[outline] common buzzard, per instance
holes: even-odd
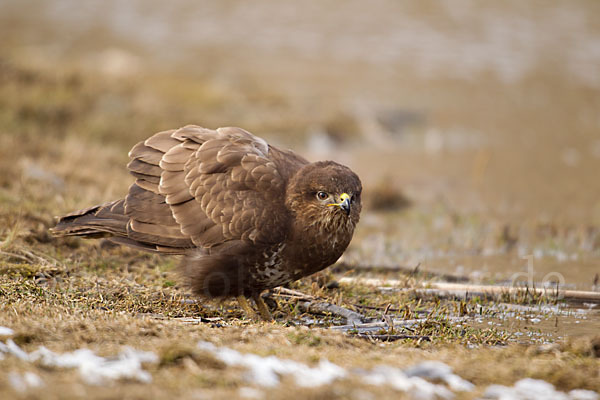
[[[242,129],[231,127],[211,130],[196,126],[187,126],[180,129],[160,132],[134,146],[130,152],[129,172],[136,178],[125,198],[71,213],[60,218],[52,233],[61,236],[105,237],[113,242],[156,253],[182,255],[181,273],[195,293],[206,297],[244,296],[254,298],[263,316],[268,313],[259,296],[261,291],[282,285],[321,270],[334,263],[342,254],[349,244],[361,210],[361,183],[357,175],[347,167],[332,161],[309,162],[291,151],[278,148]],[[247,309],[244,297],[239,301]]]

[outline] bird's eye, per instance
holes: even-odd
[[[316,194],[317,199],[322,200],[324,200],[328,198],[329,196],[326,192],[320,191]]]

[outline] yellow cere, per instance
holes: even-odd
[[[330,206],[341,206],[342,203],[346,200],[351,198],[351,196],[350,195],[346,193],[342,193],[340,196],[340,202],[338,203],[332,203],[327,205]]]

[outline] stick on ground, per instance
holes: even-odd
[[[327,302],[317,301],[299,301],[298,304],[299,308],[303,311],[311,313],[324,314],[329,313],[346,319],[347,324],[362,323],[366,320],[365,316],[357,312]]]
[[[580,303],[586,302],[591,303],[600,303],[600,292],[570,290],[566,290],[554,288],[532,288],[526,287],[504,286],[479,285],[475,284],[462,284],[443,282],[430,282],[426,288],[411,288],[405,290],[420,294],[435,294],[441,297],[454,297],[465,298],[470,296],[495,297],[507,294],[512,295],[517,295],[522,294],[526,291],[539,296],[546,296],[571,302]],[[403,286],[403,282],[398,280],[387,280],[364,278],[345,277],[340,279],[340,283],[362,284],[372,286],[390,287],[399,286]]]

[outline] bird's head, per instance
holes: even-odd
[[[290,181],[287,191],[287,205],[294,213],[299,218],[306,224],[310,225],[314,224],[322,227],[335,229],[348,228],[353,229],[359,219],[361,208],[361,197],[362,185],[357,175],[347,167],[332,161],[323,161],[309,164],[297,171]]]

